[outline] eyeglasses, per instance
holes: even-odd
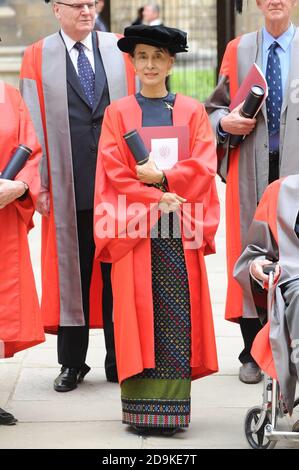
[[[98,3],[98,1],[88,2],[80,4],[78,3],[72,3],[68,4],[63,2],[57,1],[55,3],[66,6],[70,7],[75,11],[81,11],[85,6],[90,10],[94,9],[95,7]]]

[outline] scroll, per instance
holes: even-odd
[[[143,141],[140,136],[137,130],[135,129],[134,129],[123,136],[127,143],[138,165],[141,165],[147,162],[149,157],[149,152],[146,148]]]
[[[27,161],[32,153],[31,149],[22,144],[20,144],[10,159],[10,160],[2,172],[0,176],[3,179],[14,180],[17,175],[24,167]]]
[[[243,117],[252,119],[256,116],[262,105],[264,101],[265,97],[265,91],[262,87],[258,85],[251,86],[251,88],[242,107],[238,113]],[[230,148],[235,148],[239,146],[245,138],[247,136],[237,135],[232,135],[229,144]]]

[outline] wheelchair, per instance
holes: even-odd
[[[250,447],[254,449],[273,449],[278,441],[295,441],[299,442],[299,432],[279,430],[278,424],[278,420],[285,417],[288,413],[283,402],[280,392],[279,383],[271,377],[265,374],[263,386],[263,401],[261,406],[254,406],[248,410],[245,418],[244,425],[245,437]],[[267,310],[268,318],[270,318],[271,307],[274,300],[274,283],[275,263],[264,267],[264,273],[269,275],[269,283],[267,301]],[[299,403],[299,397],[294,401],[294,412]]]

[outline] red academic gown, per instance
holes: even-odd
[[[251,253],[256,251],[250,249],[251,246],[266,250],[266,240],[261,240],[257,241],[251,237],[259,237],[257,230],[260,223],[266,225],[273,238],[274,242],[278,247],[278,228],[277,213],[279,192],[284,178],[281,178],[270,185],[265,191],[256,211],[248,237],[248,247],[245,249],[236,266],[235,273],[235,277],[243,288],[248,291],[246,295],[252,296],[252,292],[251,285],[248,289],[242,282],[241,277],[238,273],[242,273],[242,268],[246,272],[246,276],[249,280],[249,264],[255,259],[254,255],[246,257],[247,252]],[[255,338],[251,352],[252,355],[263,371],[275,378],[277,377],[270,340],[270,320],[266,324],[260,331]],[[267,300],[264,293],[257,297],[253,296],[255,303],[259,302],[260,306],[267,309]],[[256,255],[267,255],[267,252],[258,252],[258,249]]]
[[[284,179],[280,179],[269,186],[265,192],[260,202],[254,217],[254,220],[264,222],[268,225],[272,235],[277,245],[278,245],[277,213],[278,196],[281,184]],[[251,353],[252,355],[263,371],[274,378],[277,378],[277,375],[269,336],[270,334],[270,321],[269,321],[257,335],[254,341]]]
[[[298,330],[295,304],[286,304],[287,294],[282,294],[284,286],[298,280],[298,255],[299,251],[298,236],[294,229],[298,215],[298,199],[299,175],[294,174],[280,179],[271,184],[265,191],[257,209],[248,233],[247,245],[237,263],[234,272],[235,277],[243,289],[246,308],[257,309],[263,316],[265,307],[268,307],[268,322],[256,337],[252,347],[251,354],[259,365],[266,373],[279,381],[280,389],[285,404],[289,412],[292,413],[298,376],[297,346]],[[281,270],[271,291],[267,302],[266,288],[262,291],[253,286],[249,271],[250,266],[253,261],[264,258],[277,261]]]
[[[228,284],[226,301],[225,318],[232,321],[239,321],[241,317],[251,318],[250,312],[245,312],[243,293],[241,288],[233,276],[234,267],[246,245],[247,233],[259,201],[268,184],[268,136],[266,118],[266,105],[264,104],[261,111],[258,115],[256,128],[237,149],[228,149],[228,143],[218,145],[219,173],[226,182],[226,226],[227,266]],[[213,94],[207,100],[206,107],[211,116],[211,120],[214,126],[217,125],[219,116],[218,111],[222,108],[227,108],[234,99],[240,85],[247,75],[252,65],[256,62],[261,68],[262,32],[248,33],[233,40],[227,45],[219,73],[219,82]],[[294,158],[298,145],[293,138],[297,131],[293,126],[297,116],[297,110],[291,98],[291,89],[285,92],[286,97],[283,113],[281,135],[280,176],[285,176],[299,173],[298,159]],[[289,77],[297,76],[298,58],[297,50],[298,32],[296,30],[290,49],[291,56]]]
[[[51,101],[51,97],[47,96],[49,89],[47,82],[49,78],[44,75],[43,68],[47,66],[44,62],[45,50],[51,49],[53,45],[49,46],[46,38],[28,47],[25,52],[20,75],[23,91],[23,95],[34,116],[34,124],[41,134],[44,141],[45,151],[47,157],[46,164],[49,175],[49,189],[51,193],[51,207],[53,207],[53,194],[52,189],[50,144],[55,147],[55,141],[59,138],[66,141],[70,139],[67,129],[60,129],[55,126],[61,117],[57,115],[57,120],[54,113],[51,114],[52,124],[47,123],[50,119],[46,111],[47,107]],[[72,296],[72,291],[62,291],[61,284],[64,274],[59,271],[58,262],[57,230],[54,211],[52,209],[49,217],[43,217],[42,230],[42,285],[43,295],[41,305],[44,325],[46,333],[56,333],[61,322],[61,295]],[[90,290],[90,328],[103,327],[101,302],[102,282],[100,270],[95,261]],[[135,75],[127,53],[123,54],[125,67],[124,74],[126,78],[128,93],[135,93]],[[63,88],[63,92],[59,91],[58,96],[62,95],[63,99],[59,97],[58,102],[63,101],[63,106],[67,106],[64,100],[67,92],[66,83],[62,84],[58,82],[53,84],[54,88]],[[55,64],[56,67],[66,67],[65,60],[61,60],[61,51],[59,56],[60,62]],[[85,323],[76,324],[75,319],[71,326],[78,326]],[[68,250],[70,243],[63,249]],[[77,257],[77,253],[73,253],[73,257]],[[78,305],[76,309],[83,308]],[[54,100],[58,97],[54,94]],[[39,111],[40,107],[40,119],[38,115]],[[68,112],[66,107],[64,113]]]
[[[0,99],[0,172],[4,169],[12,154],[19,144],[23,144],[32,149],[33,153],[22,171],[18,174],[16,179],[27,183],[29,187],[29,193],[24,201],[16,201],[0,210],[0,356],[11,357],[17,352],[45,341],[39,305],[31,263],[27,236],[28,232],[33,226],[32,220],[36,198],[40,188],[40,182],[38,165],[41,155],[41,149],[36,137],[29,113],[18,91],[11,87],[0,82],[0,96],[5,99]]]
[[[127,203],[142,203],[146,210],[139,220],[147,218],[153,206],[158,205],[163,193],[158,189],[144,185],[137,180],[135,168],[136,163],[123,138],[123,134],[142,125],[142,113],[134,95],[113,103],[106,111],[102,130],[96,179],[95,210],[95,237],[97,250],[96,255],[102,261],[114,262],[112,279],[114,300],[114,321],[117,363],[120,382],[140,372],[145,368],[155,368],[153,308],[151,270],[151,247],[150,238],[111,238],[103,236],[101,228],[103,222],[101,204],[106,203],[112,208],[111,219],[117,224],[123,224],[123,211],[118,212],[117,205],[118,197],[126,195]],[[178,162],[171,170],[165,171],[170,192],[175,192],[193,203],[203,203],[203,243],[198,249],[184,249],[190,290],[192,331],[191,336],[191,363],[193,379],[216,372],[218,368],[211,305],[204,256],[215,251],[214,237],[219,221],[219,203],[215,186],[216,160],[214,137],[204,107],[193,99],[181,95],[177,95],[173,111],[173,122],[175,126],[189,126],[190,132],[189,158]],[[185,248],[186,242],[183,235],[183,244]]]
[[[240,200],[238,191],[239,183],[239,170],[240,146],[231,151],[229,159],[229,170],[226,183],[226,230],[227,262],[228,284],[226,304],[226,319],[230,320],[234,320],[239,318],[242,307],[242,291],[232,275],[235,264],[242,250],[242,246],[240,228]],[[228,48],[225,55],[221,66],[220,75],[229,77],[231,99],[233,99],[238,89],[238,77],[237,73],[238,67],[237,57],[238,45],[240,38],[237,38],[230,43],[230,48]],[[238,314],[232,313],[238,311]],[[238,308],[234,308],[237,304]]]
[[[240,146],[230,151],[229,162],[229,169],[226,182],[226,236],[227,258],[227,266],[228,284],[225,317],[226,319],[236,321],[242,316],[242,291],[236,280],[233,277],[233,270],[236,262],[242,251],[242,246],[240,226],[240,200],[238,188],[239,188],[239,168]],[[231,101],[239,89],[238,80],[238,47],[240,40],[240,36],[234,40],[230,42],[225,52],[219,75],[228,78]],[[221,161],[222,155],[222,149],[218,147],[218,157]]]

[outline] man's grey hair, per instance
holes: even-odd
[[[154,12],[158,15],[160,14],[160,6],[158,4],[154,3],[149,3],[145,6],[150,6]]]

